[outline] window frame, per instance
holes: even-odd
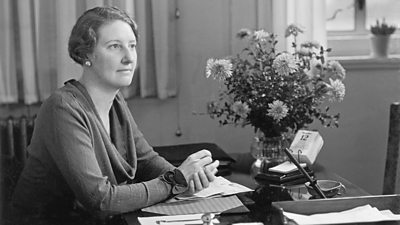
[[[369,33],[369,31],[366,27],[366,9],[365,0],[353,0],[355,5],[355,9],[354,16],[355,16],[354,25],[355,29],[354,30],[346,31],[327,31],[328,38],[330,36],[338,36],[359,35],[364,35]]]
[[[335,50],[329,56],[365,56],[370,54],[370,40],[371,34],[369,30],[366,26],[367,15],[366,8],[366,0],[353,0],[355,5],[355,9],[354,16],[355,16],[354,25],[355,29],[347,31],[327,31],[327,36],[328,46]],[[400,40],[399,27],[396,32],[391,35],[391,39],[390,46],[391,44],[389,55],[400,55]]]

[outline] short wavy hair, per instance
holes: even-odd
[[[87,60],[87,54],[92,53],[93,50],[97,43],[98,37],[98,31],[99,27],[111,21],[120,20],[125,22],[129,24],[133,31],[137,40],[138,38],[138,34],[137,25],[133,19],[125,12],[115,7],[95,7],[84,12],[78,19],[71,32],[68,44],[68,51],[71,58],[76,62],[81,65]]]

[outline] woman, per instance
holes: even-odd
[[[77,218],[82,219],[83,213],[90,218],[109,218],[110,216],[136,210],[160,202],[180,193],[187,192],[193,193],[206,187],[214,178],[219,161],[212,162],[210,151],[202,150],[189,156],[177,169],[158,155],[147,142],[139,130],[123,98],[119,92],[120,88],[130,85],[137,62],[136,46],[137,42],[137,28],[135,23],[125,12],[113,7],[98,7],[87,11],[79,18],[71,33],[68,50],[72,59],[83,67],[83,73],[78,82],[74,80],[66,82],[65,86],[58,90],[44,102],[38,114],[31,143],[28,148],[29,158],[19,180],[13,196],[13,207],[15,215],[23,214],[29,224],[36,222],[73,221]],[[79,216],[73,217],[78,212]]]

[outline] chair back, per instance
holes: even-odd
[[[389,128],[387,148],[385,168],[384,173],[383,190],[383,194],[395,194],[396,192],[400,193],[400,165],[399,161],[400,137],[400,102],[395,102],[390,105]]]
[[[26,149],[30,142],[32,136],[34,125],[34,121],[35,117],[26,117],[28,116],[14,117],[11,116],[6,118],[0,118],[0,190],[0,216],[4,216],[5,209],[11,198],[14,189],[20,174],[24,166],[27,157],[28,157]]]

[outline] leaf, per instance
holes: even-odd
[[[291,71],[289,76],[284,76],[278,75],[275,69],[279,70],[280,67],[275,68],[273,64],[277,55],[283,55],[274,47],[277,44],[276,35],[271,35],[265,43],[254,39],[248,39],[248,45],[238,54],[230,57],[233,64],[232,72],[232,76],[225,79],[221,87],[221,91],[216,109],[210,113],[210,117],[214,119],[219,119],[221,125],[232,125],[239,126],[251,125],[255,128],[262,130],[270,135],[285,131],[289,129],[298,129],[306,126],[314,121],[320,121],[323,126],[330,127],[338,127],[339,114],[329,114],[330,107],[323,103],[329,98],[326,97],[327,89],[325,84],[327,77],[327,68],[323,67],[325,59],[324,54],[331,51],[331,47],[326,49],[322,46],[315,52],[307,53],[303,55],[298,52],[292,55],[298,60],[295,63],[297,67],[296,71]],[[289,110],[285,118],[278,122],[267,116],[269,108],[268,104],[275,100],[280,100],[286,104]],[[236,101],[245,102],[251,110],[247,118],[241,118],[232,110],[231,104]],[[320,76],[311,76],[305,72],[314,68],[310,61],[310,57],[314,57],[321,65],[316,67],[320,72]],[[298,46],[295,41],[291,46],[295,48]]]

